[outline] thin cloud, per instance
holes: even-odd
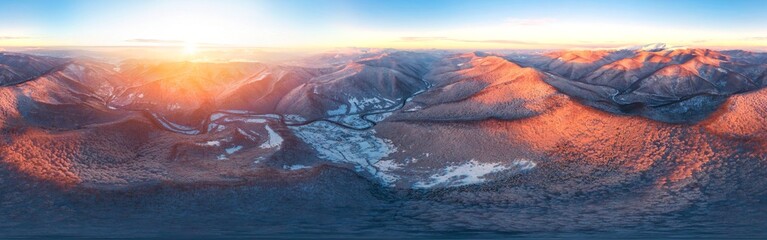
[[[514,40],[495,39],[481,40],[463,39],[444,37],[436,36],[438,37],[400,37],[400,41],[409,42],[413,42],[436,41],[446,41],[468,43],[484,43],[505,44],[521,44],[532,45],[536,45],[539,43]]]
[[[506,19],[505,23],[509,25],[518,26],[538,26],[547,25],[552,23],[557,22],[557,20],[552,18],[508,18],[510,19]]]
[[[0,40],[18,40],[29,39],[32,37],[22,36],[0,36]]]
[[[531,42],[515,40],[492,39],[491,39],[487,40],[457,40],[457,41],[469,43],[483,43],[504,44],[512,44],[531,45],[542,45],[539,43]]]
[[[560,48],[573,49],[603,49],[608,48],[606,49],[617,48],[623,48],[627,46],[638,45],[642,45],[644,44],[632,43],[625,43],[610,41],[612,42],[599,42],[589,43],[567,44],[552,44]]]
[[[495,44],[524,45],[534,47],[557,48],[612,48],[626,46],[627,43],[615,41],[595,42],[579,41],[579,43],[569,44],[536,42],[507,39],[466,39],[454,38],[439,36],[432,36],[422,37],[411,36],[407,37],[401,37],[399,41],[408,42],[444,41],[447,41],[461,43]]]
[[[140,38],[138,39],[133,39],[125,40],[125,42],[134,43],[150,44],[163,45],[183,45],[189,42],[185,41],[179,40],[153,39],[150,39]],[[209,43],[203,43],[195,42],[194,44],[201,46],[217,47],[222,46],[229,46],[225,44]]]
[[[413,42],[432,41],[438,41],[442,40],[442,41],[446,40],[448,41],[452,41],[453,39],[445,37],[401,37],[400,40],[402,41],[409,42]]]
[[[152,39],[144,39],[138,38],[140,39],[132,39],[126,40],[126,42],[139,43],[161,44],[180,44],[184,43],[184,41],[176,40],[172,40]]]

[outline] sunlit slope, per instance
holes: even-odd
[[[69,186],[108,188],[172,182],[185,184],[199,182],[239,183],[314,173],[321,166],[345,167],[383,186],[411,189],[454,187],[506,182],[539,188],[563,198],[577,193],[629,188],[643,189],[652,198],[662,198],[668,194],[692,194],[714,181],[712,176],[731,177],[746,164],[763,164],[765,141],[765,60],[765,54],[738,51],[722,52],[698,49],[557,52],[539,55],[502,55],[478,52],[455,54],[439,52],[361,52],[338,59],[323,57],[309,59],[298,66],[257,63],[166,62],[131,60],[116,65],[81,59],[65,59],[53,67],[2,67],[14,76],[0,91],[0,118],[4,137],[0,152],[3,164],[27,177]],[[35,62],[42,57],[20,54],[5,54],[5,62]],[[661,203],[657,208],[673,208],[688,202]]]
[[[765,63],[757,60],[765,54],[742,54],[734,51],[732,57],[726,53],[703,49],[660,49],[652,51],[634,51],[624,50],[564,52],[526,57],[510,56],[511,60],[516,61],[525,66],[533,66],[547,73],[546,81],[560,91],[578,99],[583,103],[609,112],[621,114],[635,114],[659,121],[679,123],[700,121],[713,112],[731,94],[750,91],[761,88],[765,78]]]

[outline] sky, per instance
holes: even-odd
[[[0,0],[0,47],[26,46],[39,47],[71,46],[164,46],[209,47],[322,48],[355,47],[422,49],[440,48],[449,49],[547,49],[570,48],[608,48],[662,42],[670,45],[719,49],[767,50],[767,18],[764,14],[767,4],[765,0],[743,1],[677,0],[673,1],[639,0],[606,1],[566,0],[538,1],[490,0],[388,0],[384,1],[358,0],[138,0],[124,1],[102,0]]]

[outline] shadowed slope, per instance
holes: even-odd
[[[34,79],[51,71],[67,63],[67,60],[58,58],[46,57],[12,53],[4,52],[0,52],[0,86],[7,86],[20,83]]]
[[[316,77],[286,95],[277,107],[277,112],[284,114],[297,115],[309,121],[336,116],[360,114],[394,108],[402,105],[405,100],[420,92],[424,91],[428,86],[422,79],[431,63],[437,59],[429,54],[410,52],[397,52],[393,53],[387,53],[348,64],[331,73]]]

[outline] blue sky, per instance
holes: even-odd
[[[717,48],[738,48],[763,49],[767,44],[767,18],[763,14],[767,1],[567,1],[515,1],[487,0],[483,1],[423,0],[354,1],[350,0],[277,0],[248,1],[228,0],[209,1],[157,0],[110,1],[88,0],[0,0],[0,46],[41,45],[105,46],[174,44],[187,43],[233,46],[272,47],[382,47],[415,48],[439,47],[450,48],[532,48],[605,47],[656,42]]]

